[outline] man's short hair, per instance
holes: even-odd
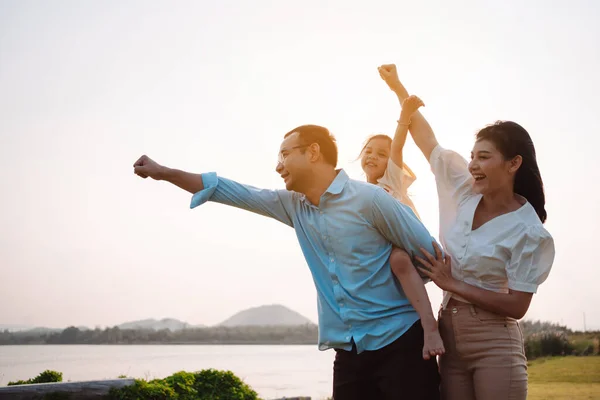
[[[297,131],[299,139],[301,145],[310,145],[314,143],[318,144],[321,152],[326,163],[331,164],[334,168],[337,166],[338,156],[338,151],[335,137],[330,132],[327,128],[316,125],[302,125],[290,131],[283,136],[286,138]]]

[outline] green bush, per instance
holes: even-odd
[[[253,390],[230,371],[220,371],[213,369],[207,369],[199,372],[195,374],[195,381],[194,388],[198,393],[198,399],[207,400],[258,400],[257,393]]]
[[[28,384],[47,383],[62,382],[63,374],[60,372],[50,370],[46,370],[38,375],[37,377],[24,381],[20,380],[13,382],[9,382],[6,386],[23,385]]]
[[[198,393],[194,386],[196,382],[196,378],[195,374],[183,371],[180,371],[164,379],[165,383],[174,390],[180,400],[190,400],[198,398]]]
[[[259,400],[256,392],[230,371],[221,371],[213,369],[208,369],[193,373],[181,371],[163,379],[156,379],[149,381],[136,379],[133,385],[120,388],[111,388],[108,398],[115,400],[155,400],[172,399],[181,400]],[[42,383],[62,382],[62,372],[47,370],[32,379],[25,381],[8,382],[8,385],[16,385]],[[61,393],[53,393],[46,396],[48,400],[61,400],[69,396]]]
[[[548,356],[570,355],[573,350],[573,346],[570,342],[565,332],[541,332],[540,333],[536,333],[529,336],[525,339],[525,350],[527,358],[531,360],[536,358]]]
[[[600,335],[596,333],[592,333],[588,334],[584,333],[579,334],[570,336],[570,341],[573,346],[573,350],[572,354],[578,356],[595,356],[600,355]]]
[[[112,388],[109,393],[109,398],[117,400],[132,400],[136,399],[143,400],[150,400],[173,399],[177,398],[175,391],[164,382],[160,380],[147,381],[141,380],[135,380],[134,385],[128,386],[118,389]]]
[[[230,371],[220,371],[213,369],[209,369],[194,373],[182,371],[176,373],[164,379],[157,379],[150,381],[136,380],[134,385],[118,389],[111,389],[109,397],[115,400],[131,400],[136,399],[145,400],[166,399],[189,400],[258,400],[257,393]]]
[[[572,354],[578,356],[584,356],[595,355],[594,342],[591,340],[580,340],[572,342],[573,350]]]

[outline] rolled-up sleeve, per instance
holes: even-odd
[[[298,195],[294,192],[283,190],[270,190],[257,188],[249,185],[242,184],[226,178],[219,177],[215,172],[202,174],[204,189],[192,195],[190,206],[192,209],[201,205],[208,201],[220,203],[242,209],[275,219],[289,226],[293,226],[293,214]]]
[[[506,268],[506,272],[508,280],[508,287],[513,290],[531,293],[535,293],[539,285],[543,283],[548,277],[552,267],[555,256],[555,250],[553,238],[544,228],[535,226],[522,235],[512,250],[512,254],[510,262]]]

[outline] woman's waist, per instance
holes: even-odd
[[[441,314],[450,315],[467,312],[472,316],[476,316],[480,319],[491,320],[495,320],[509,322],[516,322],[516,319],[494,312],[456,296],[454,294],[448,301],[445,308],[441,310]]]
[[[507,276],[490,276],[489,274],[485,276],[479,276],[467,270],[463,270],[459,269],[455,270],[453,265],[452,275],[457,280],[478,288],[494,292],[507,294],[509,292]],[[452,297],[454,297],[461,301],[468,303],[468,301],[459,295],[452,293]]]

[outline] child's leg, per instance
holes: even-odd
[[[425,333],[424,339],[423,358],[427,360],[438,355],[442,355],[445,351],[441,337],[438,330],[437,322],[433,314],[430,302],[422,279],[413,265],[410,256],[404,251],[397,248],[393,248],[390,258],[390,262],[392,271],[400,283],[408,299],[417,312],[421,319],[421,323]]]

